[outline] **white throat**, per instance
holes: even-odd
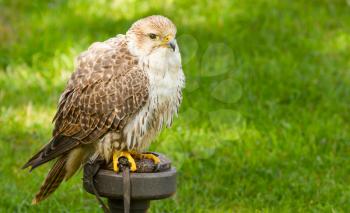
[[[139,56],[139,67],[146,72],[148,76],[150,86],[149,95],[149,99],[145,106],[140,111],[133,120],[128,123],[123,132],[126,139],[129,149],[145,149],[161,129],[164,123],[165,125],[170,126],[173,120],[173,116],[177,114],[178,109],[182,99],[182,95],[181,91],[184,86],[185,77],[184,76],[181,65],[181,58],[178,46],[176,45],[175,51],[169,48],[158,48],[147,55]],[[143,147],[136,147],[131,144],[136,144],[133,138],[144,142],[137,144],[143,144]],[[149,132],[143,136],[142,132]],[[128,48],[134,48],[131,44]],[[136,137],[131,137],[136,134]]]

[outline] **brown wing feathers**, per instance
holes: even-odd
[[[66,176],[68,170],[68,176],[71,176],[77,168],[67,168],[72,165],[80,165],[83,158],[74,157],[75,150],[80,150],[80,147],[84,147],[91,143],[97,142],[105,134],[109,131],[120,131],[127,122],[128,118],[136,113],[146,102],[148,98],[148,79],[145,73],[138,69],[137,60],[126,51],[126,45],[125,40],[119,37],[114,39],[106,41],[103,45],[96,44],[92,45],[89,49],[78,57],[77,69],[72,75],[64,92],[61,96],[59,101],[58,110],[54,118],[55,126],[52,140],[26,163],[23,168],[31,166],[31,170],[53,159],[59,158],[48,174],[39,192],[33,201],[34,204],[44,199],[55,190]],[[106,48],[107,43],[112,48]],[[80,162],[68,163],[66,162],[78,161]]]

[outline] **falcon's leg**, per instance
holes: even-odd
[[[126,151],[122,151],[120,152],[114,151],[113,156],[113,169],[115,172],[119,172],[119,168],[118,166],[119,162],[119,158],[122,157],[123,157],[127,158],[130,165],[130,171],[132,172],[136,171],[137,168],[136,165],[134,158],[132,157],[130,152]]]
[[[139,154],[137,153],[133,153],[131,154],[138,158],[143,159],[141,158],[149,159],[153,160],[154,164],[159,164],[160,162],[160,160],[157,155],[156,155],[152,153],[143,153]]]

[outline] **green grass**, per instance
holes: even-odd
[[[162,14],[171,18],[178,26],[178,39],[183,52],[184,69],[187,79],[183,105],[173,127],[164,131],[151,148],[167,154],[179,171],[177,194],[170,199],[152,203],[151,212],[350,212],[350,27],[350,2],[345,0],[300,0],[296,1],[280,0],[192,1],[149,1],[138,4],[133,1],[69,1],[65,0],[41,1],[0,0],[0,208],[0,212],[101,212],[94,198],[83,190],[81,184],[81,172],[63,185],[48,200],[37,206],[30,206],[31,199],[39,187],[50,166],[46,165],[30,173],[19,169],[31,155],[49,140],[52,128],[51,122],[58,99],[73,68],[73,58],[95,41],[105,39],[126,31],[133,21],[151,14]]]

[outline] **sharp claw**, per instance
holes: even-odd
[[[155,169],[155,171],[159,171],[160,169],[160,164],[158,164],[160,163],[156,164]]]

